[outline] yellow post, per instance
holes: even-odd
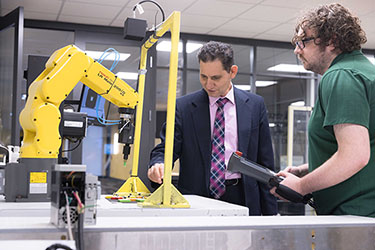
[[[137,176],[138,169],[142,115],[143,107],[144,90],[147,56],[147,52],[157,41],[161,37],[170,29],[171,35],[171,48],[169,74],[167,117],[165,152],[164,167],[164,175],[163,184],[149,197],[142,203],[137,203],[141,206],[150,207],[168,207],[185,208],[190,206],[186,199],[181,194],[172,184],[171,175],[172,172],[173,158],[174,128],[175,122],[176,91],[177,87],[178,57],[178,51],[180,20],[180,12],[174,11],[167,19],[149,39],[142,45],[140,63],[139,90],[139,103],[137,107],[137,112],[135,128],[134,159],[132,171],[132,175],[120,189],[116,193],[117,195],[121,195],[129,193],[128,191],[134,192],[134,189],[141,193],[139,189],[136,185],[134,179],[138,180],[144,185]],[[128,189],[133,188],[133,190]]]
[[[145,79],[147,60],[147,49],[142,46],[141,50],[141,54],[139,72],[139,82],[138,86],[139,102],[136,109],[136,117],[134,141],[134,150],[132,171],[131,175],[114,195],[131,197],[138,196],[149,196],[150,192],[138,176],[139,154],[140,150],[141,128],[142,124],[143,108],[144,97],[145,83]]]
[[[186,199],[181,194],[172,184],[171,177],[173,161],[173,153],[174,133],[175,117],[176,95],[177,82],[178,64],[178,51],[180,20],[180,12],[173,12],[169,18],[165,21],[156,33],[156,37],[161,37],[169,28],[171,33],[171,51],[170,56],[169,79],[168,92],[167,119],[164,166],[164,173],[163,184],[148,198],[143,203],[139,203],[140,206],[151,207],[166,207],[185,208],[190,206]],[[146,48],[151,47],[155,41],[150,39],[150,43],[146,42],[145,44]]]

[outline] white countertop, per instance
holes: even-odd
[[[97,217],[109,217],[152,216],[248,216],[248,208],[243,206],[228,203],[195,195],[184,195],[185,199],[189,202],[191,208],[146,208],[140,207],[135,203],[122,203],[115,201],[111,201],[104,198],[107,195],[102,195],[101,199],[97,201]],[[48,202],[5,202],[3,195],[0,199],[0,217],[6,217],[10,216],[15,217],[25,217],[34,216],[39,217],[50,216],[50,212],[51,204]]]

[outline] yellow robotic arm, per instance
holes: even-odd
[[[138,102],[138,93],[125,82],[116,76],[102,65],[94,60],[72,44],[54,52],[46,63],[46,68],[35,80],[30,86],[25,107],[21,112],[20,117],[20,123],[23,129],[24,133],[23,143],[21,147],[20,154],[20,158],[57,158],[61,144],[61,137],[59,133],[59,124],[61,120],[61,115],[59,109],[60,104],[69,94],[79,81],[83,83],[97,93],[112,103],[119,107],[131,108],[134,109]]]

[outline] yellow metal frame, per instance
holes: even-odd
[[[135,187],[135,183],[134,179],[137,178],[139,157],[141,128],[144,95],[145,75],[147,59],[147,52],[157,41],[161,37],[170,29],[171,35],[171,45],[168,92],[166,132],[163,184],[149,197],[142,203],[137,203],[141,206],[148,207],[163,207],[186,208],[191,206],[181,194],[172,184],[171,179],[173,160],[173,150],[174,136],[175,114],[177,81],[178,63],[178,48],[180,29],[180,12],[174,11],[147,41],[142,45],[141,52],[140,66],[139,87],[139,104],[137,107],[137,112],[135,128],[134,157],[132,172],[131,176],[121,188],[115,193],[118,195],[125,193],[131,192],[130,187]]]
[[[309,110],[310,112],[312,111],[312,107],[308,106],[298,107],[300,106],[291,106],[291,104],[288,108],[288,128],[287,147],[287,166],[292,166],[293,164],[293,148],[294,128],[294,112],[297,111],[304,111],[308,112]]]

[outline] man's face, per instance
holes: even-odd
[[[310,70],[314,72],[322,75],[327,70],[330,65],[332,61],[331,54],[329,51],[328,46],[322,47],[318,44],[319,40],[312,31],[307,29],[304,35],[301,40],[305,40],[304,45],[305,47],[301,49],[300,46],[295,46],[294,54],[296,54],[306,70]],[[300,29],[297,35],[302,35],[304,30]],[[299,44],[302,45],[302,43],[300,40]],[[315,38],[310,40],[309,38]]]
[[[217,59],[213,61],[204,62],[200,61],[200,81],[203,87],[206,91],[209,96],[214,97],[221,97],[226,95],[229,91],[231,87],[231,81],[236,75],[239,68],[235,65],[232,66],[230,72],[228,72],[224,69],[222,64],[220,60]]]

